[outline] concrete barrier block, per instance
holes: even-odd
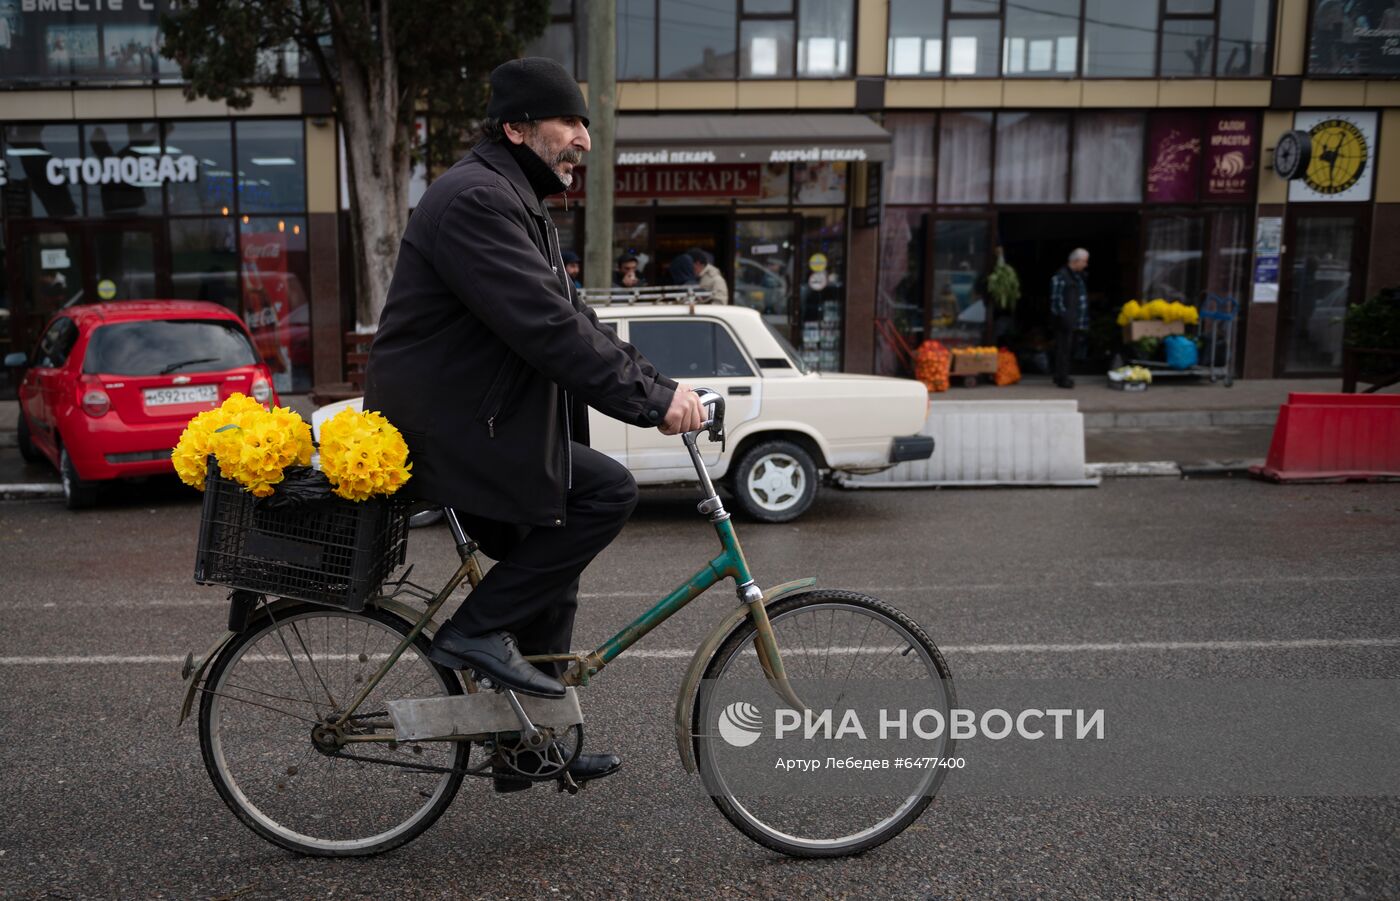
[[[839,483],[848,487],[885,487],[959,485],[1096,485],[1099,479],[1086,476],[1083,419],[1075,400],[953,401],[934,400],[922,431],[935,439],[935,450],[930,460],[905,462],[879,474],[840,478]]]

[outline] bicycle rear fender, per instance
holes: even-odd
[[[751,614],[748,605],[740,605],[710,632],[693,655],[678,694],[675,712],[675,732],[678,750],[684,769],[691,774],[696,773],[691,726],[694,698],[705,669],[710,659],[731,633]],[[816,584],[816,578],[802,578],[777,585],[763,593],[763,602],[765,609],[783,597],[810,589]]]
[[[192,656],[187,655],[182,675],[187,684],[177,723],[177,729],[190,713],[207,669],[228,643],[239,634],[228,630],[197,662]],[[370,599],[371,605],[396,615],[410,625],[414,624],[422,617],[422,612],[398,600],[388,598]],[[284,598],[274,599],[266,608],[259,608],[259,613],[265,612],[275,616],[290,607],[301,605],[305,602]],[[432,618],[424,629],[434,634],[440,624]]]

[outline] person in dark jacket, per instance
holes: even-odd
[[[696,285],[699,281],[695,273],[694,258],[687,253],[682,253],[674,257],[669,265],[668,271],[671,284],[677,286]]]
[[[1052,324],[1055,336],[1054,382],[1060,388],[1074,388],[1074,383],[1068,373],[1075,331],[1084,332],[1088,329],[1087,277],[1085,273],[1089,257],[1088,251],[1078,247],[1069,256],[1067,263],[1052,276],[1050,298]]]
[[[551,698],[564,695],[561,664],[544,671],[523,660],[525,655],[569,651],[581,571],[620,531],[637,501],[636,483],[624,466],[588,447],[588,406],[626,423],[677,434],[699,428],[704,413],[695,393],[663,375],[582,303],[565,271],[557,234],[542,201],[567,189],[589,143],[587,109],[577,83],[558,63],[540,57],[507,62],[493,72],[483,142],[431,184],[410,218],[367,366],[364,408],[381,412],[405,434],[413,470],[405,492],[457,510],[468,532],[497,563],[433,639],[428,656],[444,666],[473,669],[508,689]],[[569,769],[576,782],[607,775],[621,765],[614,755],[580,755]],[[529,787],[529,781],[497,778],[496,788],[503,791]]]

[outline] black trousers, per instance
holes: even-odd
[[[451,618],[451,623],[470,637],[502,629],[516,635],[522,655],[569,652],[578,597],[579,577],[592,560],[618,535],[638,501],[636,482],[626,468],[604,454],[576,442],[572,444],[572,486],[568,492],[564,527],[532,527],[493,519],[462,510],[456,511],[465,531],[496,563]],[[553,666],[553,675],[563,674],[564,665]]]
[[[1065,381],[1070,377],[1069,372],[1074,340],[1075,329],[1063,320],[1056,324],[1055,337],[1054,380],[1057,384]]]

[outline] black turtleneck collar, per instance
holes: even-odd
[[[566,187],[553,170],[532,150],[527,146],[506,141],[505,146],[522,170],[535,194],[540,201],[549,196],[565,191]]]

